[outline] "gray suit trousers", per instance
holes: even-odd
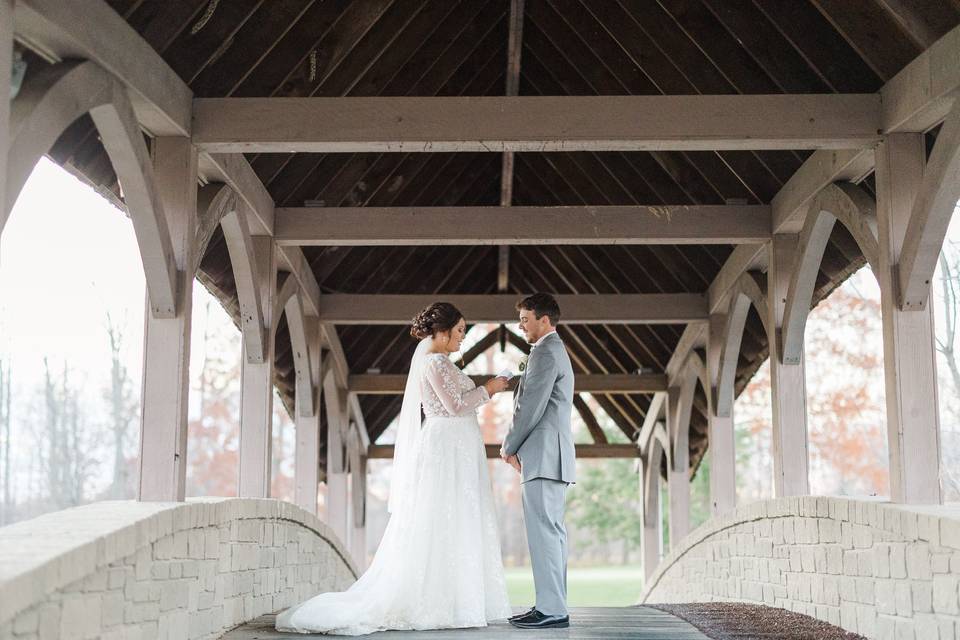
[[[536,594],[536,609],[546,615],[568,615],[566,602],[567,592],[567,536],[564,524],[565,496],[568,483],[561,481],[543,478],[534,478],[521,484],[523,510]]]

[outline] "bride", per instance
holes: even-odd
[[[511,616],[505,582],[484,444],[476,414],[477,408],[507,387],[507,379],[498,376],[478,387],[448,357],[459,349],[465,333],[465,318],[451,303],[437,302],[420,312],[413,322],[410,334],[421,340],[412,359],[399,419],[388,508],[391,514],[378,549],[367,571],[346,591],[322,593],[281,613],[276,619],[276,630],[305,633],[322,632],[340,635],[359,635],[384,630],[416,630],[486,626],[489,621]],[[421,406],[426,417],[421,424]]]

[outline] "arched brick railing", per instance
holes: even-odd
[[[268,612],[279,610],[319,592],[345,589],[357,578],[358,570],[331,529],[314,515],[288,502],[262,499],[202,498],[180,503],[109,501],[68,509],[0,528],[0,638],[38,637],[117,638],[143,637],[189,639],[219,637],[225,630]]]
[[[641,603],[736,601],[765,604],[804,613],[869,637],[926,638],[953,637],[960,624],[960,506],[909,506],[875,501],[825,497],[802,497],[770,500],[747,505],[724,517],[714,518],[691,533],[663,559],[641,594]]]

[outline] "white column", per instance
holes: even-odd
[[[922,311],[903,311],[898,308],[896,265],[899,259],[908,222],[921,183],[925,159],[923,134],[894,134],[886,137],[877,150],[876,160],[877,208],[880,256],[878,280],[880,284],[883,331],[891,495],[892,501],[910,503],[940,503],[942,499],[940,483],[940,451],[933,300]]]
[[[0,0],[0,208],[5,207],[6,197],[7,151],[11,144],[10,119],[10,92],[13,46],[13,0]],[[3,229],[5,214],[0,210],[0,235]]]
[[[660,459],[658,455],[655,459],[648,462],[648,458],[641,458],[640,472],[641,518],[643,526],[641,541],[644,574],[645,578],[649,578],[659,564],[662,553],[663,543],[663,534],[660,504],[660,475],[656,466],[660,464]],[[645,498],[646,492],[645,482],[649,479],[652,485],[651,499],[648,504]],[[648,464],[654,465],[653,473],[648,473]]]
[[[667,391],[666,417],[667,423],[667,431],[673,446],[668,484],[669,502],[669,531],[671,548],[675,548],[689,531],[690,521],[689,447],[686,438],[683,439],[683,446],[674,446],[678,441],[675,435],[684,431],[688,433],[691,413],[689,404],[683,408],[682,389],[671,385]],[[692,377],[693,385],[696,385],[696,378]]]
[[[160,320],[152,316],[150,300],[146,301],[145,314],[138,499],[146,501],[182,501],[185,497],[187,423],[192,297],[194,274],[186,271],[191,263],[197,217],[196,206],[197,184],[197,153],[188,138],[155,138],[152,148],[153,166],[158,194],[166,215],[178,272],[177,317]]]
[[[797,364],[784,364],[782,360],[780,336],[791,275],[799,249],[797,234],[775,234],[770,245],[768,288],[769,326],[774,335],[768,335],[772,403],[772,447],[775,497],[802,495],[809,494],[808,450],[805,373],[805,355]]]
[[[366,455],[361,449],[361,445],[355,424],[350,424],[351,446],[350,475],[351,484],[350,493],[351,510],[350,527],[351,531],[350,548],[355,561],[362,570],[366,568],[366,495],[367,461]]]
[[[327,522],[345,545],[349,544],[347,515],[348,507],[348,479],[346,471],[345,448],[344,436],[346,416],[340,397],[342,391],[337,388],[332,368],[330,368],[323,380],[323,403],[326,411],[327,421],[326,484],[326,506]]]
[[[241,410],[238,493],[240,497],[270,497],[273,397],[273,371],[275,332],[273,310],[277,275],[275,250],[272,238],[268,236],[255,236],[251,238],[256,266],[256,281],[262,305],[266,340],[264,361],[260,363],[251,363],[244,344],[242,348],[241,367]]]
[[[713,398],[718,389],[717,385],[726,318],[724,314],[711,314],[709,320],[707,354],[707,368],[711,389],[708,393],[709,436],[710,486],[711,512],[714,516],[723,514],[734,509],[736,505],[736,474],[734,435],[734,415],[732,398],[730,403],[731,409],[728,416],[717,416],[715,409],[716,403]]]
[[[305,333],[307,338],[311,368],[311,374],[316,386],[312,391],[314,395],[314,413],[310,416],[303,416],[296,412],[295,430],[296,436],[295,459],[295,503],[311,513],[317,514],[319,471],[320,400],[319,395],[321,353],[319,324],[316,317],[306,316],[304,324]]]

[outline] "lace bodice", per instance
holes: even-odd
[[[475,413],[476,409],[491,399],[483,386],[477,387],[471,378],[465,374],[446,356],[440,353],[428,354],[421,384],[421,392],[424,414],[428,417],[440,416],[447,417],[470,415]]]

